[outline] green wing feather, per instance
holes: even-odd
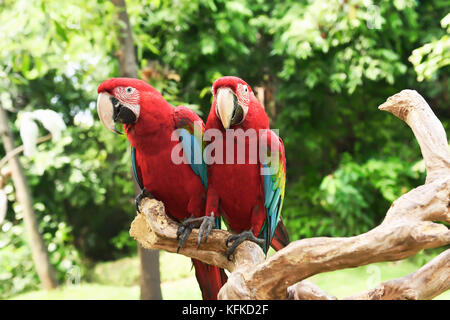
[[[259,234],[265,238],[265,252],[266,254],[269,248],[279,220],[284,199],[286,178],[286,162],[283,142],[276,134],[270,131],[269,141],[268,146],[273,139],[277,139],[277,149],[274,154],[269,154],[269,159],[275,159],[276,161],[269,162],[261,164],[263,170],[262,174],[264,185],[264,204],[266,211],[266,220]]]

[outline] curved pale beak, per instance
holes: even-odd
[[[115,128],[114,114],[114,106],[112,100],[113,96],[106,92],[102,92],[98,94],[97,105],[97,111],[100,119],[104,126],[111,131],[120,134],[122,133]]]
[[[227,129],[231,126],[242,122],[244,115],[243,107],[239,105],[237,97],[231,89],[227,87],[223,88],[219,88],[217,91],[216,104],[216,111],[217,115],[221,121],[224,128]]]

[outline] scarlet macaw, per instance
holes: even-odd
[[[202,135],[204,131],[204,125],[201,119],[189,108],[182,106],[175,108],[168,103],[158,91],[144,81],[130,78],[112,78],[102,83],[98,88],[98,95],[97,108],[100,119],[107,128],[114,132],[119,133],[115,127],[115,123],[122,123],[128,139],[132,147],[133,170],[137,181],[143,191],[136,199],[136,205],[138,210],[138,202],[144,197],[150,195],[164,203],[166,211],[170,217],[178,221],[184,220],[191,223],[182,225],[179,234],[181,238],[178,250],[189,234],[192,226],[201,227],[206,236],[214,225],[220,228],[220,220],[214,221],[199,218],[204,215],[206,190],[208,183],[206,164],[202,161],[192,161],[176,164],[172,158],[172,151],[181,141],[183,155],[190,158],[202,151]],[[225,272],[217,267],[192,259],[195,269],[197,279],[204,299],[217,299],[218,292],[227,279]],[[172,139],[172,133],[177,130],[180,139]],[[193,135],[195,129],[199,132],[200,136]]]
[[[284,195],[286,176],[286,162],[283,142],[274,132],[269,129],[269,121],[264,109],[258,101],[249,85],[240,78],[228,76],[215,81],[212,88],[213,96],[212,106],[206,124],[206,135],[210,129],[218,129],[222,134],[217,136],[213,142],[221,150],[215,150],[215,156],[221,151],[224,158],[233,150],[233,163],[227,163],[223,158],[221,163],[213,163],[208,165],[208,182],[206,215],[223,216],[225,222],[233,232],[238,233],[229,237],[226,244],[233,243],[227,250],[228,259],[239,244],[245,240],[253,241],[263,246],[263,250],[266,254],[271,244],[277,251],[289,243],[289,238],[280,216]],[[252,145],[261,148],[267,148],[278,164],[272,166],[269,160],[265,160],[259,155],[252,160],[250,154]],[[234,143],[240,139],[248,139],[243,144],[246,151],[244,164],[238,162],[239,144]],[[234,135],[227,135],[227,129],[234,129]],[[252,128],[257,135],[251,135]],[[223,139],[219,145],[219,139]],[[273,148],[269,148],[272,142]],[[259,136],[258,132],[264,133]]]

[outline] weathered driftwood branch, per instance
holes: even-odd
[[[252,265],[260,263],[265,259],[263,252],[256,244],[247,241],[240,245],[235,252],[233,261],[228,261],[226,257],[226,249],[225,242],[230,233],[223,230],[213,230],[208,238],[207,243],[202,243],[197,250],[197,242],[198,230],[194,229],[181,250],[181,254],[203,261],[209,264],[216,265],[233,272],[236,266],[247,264]],[[130,231],[130,235],[137,239],[142,246],[146,248],[154,248],[163,249],[170,252],[176,252],[178,243],[176,237],[176,233],[178,226],[176,222],[167,217],[165,213],[164,206],[162,202],[152,199],[144,198],[139,206],[142,214],[138,214],[132,223]]]
[[[424,300],[431,299],[443,292],[450,289],[450,249],[440,254],[414,273],[401,278],[384,282],[371,290],[357,294],[346,299],[371,300],[390,300],[395,299]]]
[[[450,249],[440,254],[414,273],[398,279],[386,281],[380,284],[376,287],[370,290],[356,294],[346,298],[346,300],[425,300],[432,299],[438,295],[450,289]],[[301,281],[288,288],[288,298],[295,300],[335,300],[336,298],[308,281]]]
[[[416,91],[405,90],[390,98],[378,108],[391,112],[407,123],[412,128],[421,148],[427,170],[426,184],[418,187],[403,195],[392,204],[382,224],[368,232],[357,236],[346,238],[335,238],[323,237],[298,240],[266,259],[258,246],[252,243],[245,242],[240,246],[231,262],[225,258],[225,240],[230,233],[222,230],[212,231],[207,244],[202,244],[197,251],[196,245],[197,231],[193,231],[180,253],[229,270],[231,274],[228,281],[218,294],[220,299],[282,299],[286,298],[331,299],[335,298],[316,286],[303,280],[315,274],[346,268],[360,266],[376,262],[400,260],[411,256],[423,249],[438,247],[450,244],[450,232],[446,226],[434,222],[441,221],[450,223],[450,154],[445,132],[441,124],[425,101]],[[165,216],[163,204],[154,200],[147,200],[142,203],[141,211],[145,214],[138,215],[132,225],[130,232],[144,247],[163,249],[175,253],[177,245],[176,234],[177,224]],[[447,286],[439,283],[447,279],[439,277],[430,295],[425,288],[420,289],[421,281],[417,280],[416,296],[420,298],[432,297],[446,290]],[[404,292],[408,289],[400,280],[389,284],[391,293],[390,298],[411,296]],[[445,268],[440,264],[432,264],[440,266],[434,275],[446,274]],[[379,295],[367,293],[352,297],[384,297]]]
[[[387,99],[387,101],[378,107],[381,110],[391,112],[410,126],[420,146],[427,170],[427,174],[426,183],[428,183],[446,176],[450,176],[450,152],[445,130],[440,122],[422,96],[414,90],[404,90],[399,93]]]

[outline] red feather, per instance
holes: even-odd
[[[239,233],[246,230],[252,229],[254,235],[258,236],[266,221],[267,217],[264,198],[264,186],[260,171],[261,163],[249,164],[249,145],[255,143],[259,146],[260,142],[253,139],[259,139],[257,134],[252,140],[246,138],[246,158],[245,164],[237,164],[237,151],[234,152],[235,160],[233,164],[213,164],[208,166],[208,178],[209,184],[207,200],[207,213],[213,212],[217,214],[221,212],[230,229],[234,232]],[[227,155],[227,147],[225,130],[216,112],[216,94],[218,89],[224,87],[231,88],[240,102],[239,93],[235,91],[243,85],[248,86],[248,112],[243,122],[230,128],[233,129],[254,129],[257,133],[260,129],[269,130],[269,120],[263,108],[246,82],[236,77],[222,77],[214,82],[212,89],[214,97],[211,109],[206,124],[206,130],[217,129],[222,132],[223,140],[223,154]],[[280,223],[275,232],[275,241],[274,246],[278,249],[290,242],[285,227]],[[281,164],[285,171],[285,164],[284,149],[281,142]]]
[[[164,203],[168,215],[177,221],[181,221],[193,215],[197,217],[204,215],[206,190],[201,181],[199,176],[195,174],[189,164],[175,164],[171,158],[172,149],[180,142],[170,140],[173,131],[183,125],[194,126],[193,121],[202,121],[194,112],[185,107],[173,108],[162,96],[158,91],[143,81],[135,79],[121,78],[115,78],[106,81],[99,86],[98,92],[108,92],[112,95],[116,87],[132,87],[139,91],[140,116],[135,124],[124,126],[128,138],[131,144],[136,150],[136,162],[139,178],[146,189],[157,199]],[[193,263],[196,268],[196,273],[204,298],[215,298],[220,288],[226,281],[224,273],[217,268],[197,261]]]

